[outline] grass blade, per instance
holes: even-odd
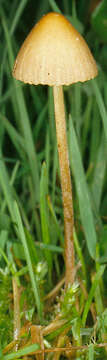
[[[76,187],[78,198],[80,210],[81,219],[85,235],[88,248],[90,254],[95,260],[96,248],[96,244],[97,240],[96,235],[94,223],[93,213],[92,212],[91,205],[88,188],[86,181],[85,175],[82,163],[81,156],[77,140],[76,135],[71,117],[70,116],[69,129],[69,139],[70,157],[70,161],[72,166]]]
[[[50,238],[48,221],[48,212],[46,200],[47,192],[47,176],[46,165],[47,164],[43,163],[42,168],[41,178],[40,185],[40,213],[41,219],[42,235],[44,244],[48,244],[47,245],[51,243]],[[45,255],[47,260],[49,272],[49,277],[50,283],[51,285],[51,279],[52,261],[52,257],[50,252],[48,251],[50,250],[45,250]]]
[[[107,140],[107,114],[106,109],[104,104],[103,99],[98,86],[97,83],[97,81],[96,80],[92,80],[92,84],[96,98],[99,109],[100,114],[102,119],[104,129],[106,138]]]
[[[86,284],[87,282],[86,268],[84,259],[83,255],[82,250],[79,244],[78,238],[74,227],[73,238],[74,236],[74,243],[76,251],[78,255],[78,257],[80,260],[81,264],[84,277]]]
[[[105,134],[103,133],[101,140],[101,141],[98,152],[97,153],[97,158],[96,165],[94,170],[93,181],[91,187],[92,193],[94,197],[95,204],[98,211],[99,211],[100,204],[101,198],[102,193],[103,189],[104,178],[106,169],[107,161],[106,144],[105,145],[106,140],[105,138]]]
[[[33,288],[34,295],[36,302],[38,313],[40,320],[42,317],[42,309],[40,297],[38,287],[38,283],[37,285],[36,279],[34,274],[31,260],[29,252],[27,243],[23,226],[17,203],[15,201],[14,206],[14,222],[16,223],[16,227],[17,233],[20,238],[23,245],[24,250],[27,264],[28,266],[29,273],[32,285],[32,290]]]
[[[57,5],[55,1],[56,0],[49,0],[49,3],[53,11],[60,13],[61,13],[61,11]]]
[[[89,345],[88,356],[88,360],[94,360],[94,348],[93,344],[91,344]]]
[[[25,143],[23,138],[17,131],[5,116],[3,116],[0,112],[0,120],[1,120],[3,125],[7,131],[11,139],[11,140],[18,152],[21,156],[22,158],[22,152],[24,156],[25,148]]]
[[[90,309],[90,306],[92,302],[93,296],[94,298],[95,291],[103,274],[105,269],[105,265],[101,265],[103,266],[100,266],[99,271],[97,272],[92,285],[89,293],[88,298],[86,302],[83,314],[82,321],[83,327],[85,327],[87,316]]]
[[[11,27],[10,32],[11,36],[14,32],[16,28],[20,18],[25,7],[28,1],[29,0],[22,0],[19,4],[18,9],[17,7],[17,11],[14,15],[13,21]]]
[[[18,105],[20,117],[20,121],[23,132],[24,137],[25,141],[27,155],[29,160],[29,163],[31,171],[33,182],[35,189],[35,195],[37,202],[39,199],[39,178],[38,169],[37,158],[33,141],[33,139],[30,124],[26,106],[24,98],[22,89],[19,83],[17,88],[17,84],[15,80],[13,80],[15,89],[16,104]],[[11,41],[10,35],[8,30],[5,18],[3,12],[2,17],[2,22],[5,34],[7,44],[8,52],[10,67],[12,69],[14,61],[14,59]]]
[[[0,148],[0,182],[4,195],[6,203],[8,206],[9,211],[13,222],[14,220],[14,213],[12,203],[13,205],[13,196],[12,189],[9,183],[9,179],[7,171],[4,163],[2,159],[2,152]]]
[[[3,356],[3,360],[14,360],[20,357],[28,355],[35,351],[40,349],[40,348],[39,344],[32,344],[34,345],[27,346],[22,349],[21,349],[16,352],[14,352],[10,354]]]

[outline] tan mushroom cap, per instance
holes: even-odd
[[[79,81],[83,82],[93,78],[98,74],[97,69],[95,61],[85,41],[75,28],[71,24],[64,16],[58,13],[49,13],[41,18],[41,19],[33,28],[25,40],[20,50],[16,59],[13,71],[13,76],[18,80],[28,83],[37,85],[38,84],[47,84],[51,86],[56,85],[68,85]]]

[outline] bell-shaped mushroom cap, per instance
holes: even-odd
[[[20,50],[16,59],[13,71],[13,76],[18,80],[28,83],[37,85],[38,84],[47,84],[51,86],[56,85],[68,85],[79,81],[83,82],[93,78],[97,75],[97,69],[96,64],[92,55],[85,41],[75,28],[71,24],[64,16],[58,13],[49,13],[41,18],[41,19],[33,28],[25,40]]]

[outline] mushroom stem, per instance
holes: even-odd
[[[63,90],[62,86],[54,86],[53,89],[54,98],[55,114],[56,127],[57,139],[59,158],[60,167],[61,181],[62,195],[63,199],[64,215],[64,221],[65,243],[65,258],[66,276],[65,284],[66,288],[69,284],[71,285],[74,281],[74,253],[73,232],[74,220],[73,211],[72,188],[71,182],[70,171],[68,152],[67,142],[66,129],[65,112],[64,107],[64,103]]]

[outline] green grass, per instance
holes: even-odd
[[[43,325],[43,338],[40,334],[40,348],[43,340],[48,360],[51,347],[65,347],[72,345],[78,348],[74,355],[75,359],[91,359],[105,360],[107,355],[107,338],[107,300],[106,296],[107,282],[107,272],[106,268],[107,260],[107,133],[107,66],[104,61],[106,49],[106,44],[101,42],[88,21],[88,11],[86,2],[82,0],[76,5],[75,1],[65,0],[61,1],[43,0],[41,7],[39,2],[23,0],[14,2],[2,0],[0,10],[0,36],[2,40],[0,44],[0,355],[2,359],[19,359],[30,354],[38,348],[38,341],[32,333],[33,325]],[[57,151],[52,88],[44,86],[31,86],[15,81],[12,76],[13,63],[21,44],[31,28],[40,17],[48,11],[55,11],[64,13],[86,39],[96,59],[100,75],[95,80],[82,84],[77,84],[64,88],[70,165],[73,188],[73,197],[75,221],[74,236],[76,280],[74,285],[64,293],[63,284],[60,289],[60,281],[64,282],[65,269],[64,260],[64,226],[60,179],[60,174]],[[16,315],[13,302],[12,278],[16,278],[17,290],[20,295],[20,321],[21,333],[18,340],[18,351],[15,352],[16,346],[14,334]],[[66,359],[66,351],[60,355],[60,359]],[[59,291],[56,290],[56,286],[59,282]],[[57,315],[57,324],[53,322]],[[47,298],[49,292],[51,301]]]

